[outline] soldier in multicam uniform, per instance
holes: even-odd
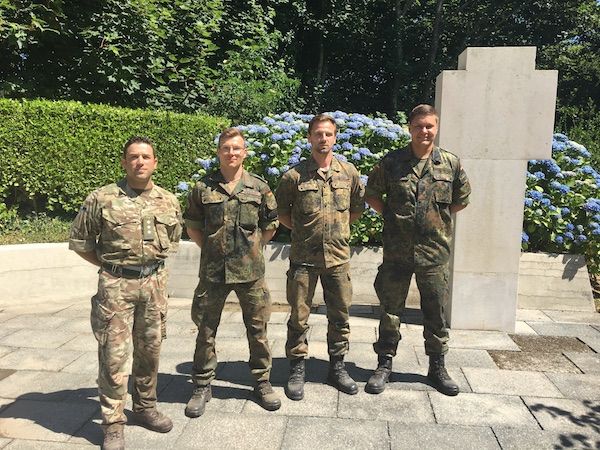
[[[99,367],[98,384],[103,426],[105,433],[103,449],[124,449],[125,406],[129,372],[134,376],[133,417],[136,422],[152,430],[165,433],[171,430],[172,422],[168,417],[156,410],[156,394],[159,357],[162,339],[166,337],[165,323],[167,310],[167,271],[163,265],[169,253],[177,249],[182,229],[179,203],[173,194],[153,184],[152,175],[158,164],[152,142],[146,137],[133,137],[124,145],[121,163],[126,172],[126,177],[118,182],[101,188],[88,196],[72,226],[69,243],[69,248],[91,263],[100,266],[98,292],[91,299],[91,325],[98,344]]]
[[[213,397],[210,384],[214,379],[217,362],[215,350],[215,338],[226,298],[231,291],[235,291],[241,307],[249,345],[249,367],[257,382],[254,392],[259,404],[268,411],[280,409],[281,402],[269,382],[272,364],[271,353],[267,337],[267,326],[271,312],[270,294],[264,279],[265,266],[262,248],[273,236],[278,226],[276,201],[266,182],[261,178],[244,170],[243,162],[247,154],[245,140],[237,128],[227,128],[219,136],[217,155],[220,162],[220,170],[201,179],[190,193],[184,219],[189,236],[201,249],[199,283],[194,294],[191,315],[198,328],[192,374],[195,389],[185,409],[187,417],[200,417],[204,412],[206,403]]]
[[[356,168],[351,164],[334,158],[332,148],[336,141],[337,128],[334,119],[321,113],[309,121],[308,140],[312,147],[311,158],[302,161],[284,174],[276,191],[280,222],[291,230],[290,268],[287,274],[287,300],[291,307],[286,346],[286,355],[290,362],[290,375],[285,390],[287,396],[294,401],[304,397],[305,359],[308,354],[308,320],[317,281],[320,277],[327,309],[328,327],[327,337],[330,360],[328,382],[347,394],[356,394],[359,388],[345,370],[344,358],[349,348],[349,310],[353,293],[349,271],[350,249],[348,242],[350,235],[350,223],[359,217],[364,209],[364,187],[361,183]]]
[[[444,310],[448,295],[448,263],[450,255],[452,235],[452,215],[467,206],[471,189],[466,175],[457,156],[434,145],[438,127],[438,116],[434,108],[428,105],[418,105],[409,114],[409,131],[413,140],[403,149],[390,152],[374,168],[369,176],[366,194],[367,202],[384,217],[383,246],[383,261],[374,284],[381,306],[378,342],[373,345],[378,357],[378,366],[365,387],[366,392],[377,394],[383,392],[392,369],[392,360],[401,337],[399,330],[400,322],[413,272],[420,292],[423,317],[425,350],[429,358],[428,378],[437,390],[447,395],[458,395],[458,387],[445,370],[444,356],[447,352],[449,336],[444,315]]]

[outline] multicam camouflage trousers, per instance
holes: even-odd
[[[374,343],[374,350],[379,355],[395,356],[401,336],[399,329],[401,316],[405,306],[411,279],[414,272],[421,299],[421,308],[423,315],[425,350],[427,355],[436,354],[445,354],[448,350],[448,343],[449,335],[446,325],[444,310],[448,296],[448,265],[436,266],[424,269],[383,263],[380,267],[374,285],[381,307],[378,341]]]
[[[249,348],[249,366],[252,374],[258,382],[269,380],[272,363],[271,353],[267,336],[267,326],[271,313],[271,307],[270,294],[263,278],[251,282],[226,284],[222,283],[215,283],[201,279],[195,291],[191,311],[192,319],[198,328],[192,372],[192,379],[197,386],[204,386],[210,384],[214,379],[217,366],[217,358],[215,350],[215,339],[226,299],[230,292],[234,291],[238,297],[247,333]]]
[[[308,343],[307,336],[309,329],[308,321],[317,281],[320,277],[327,309],[328,329],[327,334],[328,350],[329,356],[343,356],[348,352],[350,331],[349,318],[349,313],[352,297],[352,287],[348,263],[340,265],[328,268],[321,268],[292,264],[287,273],[287,300],[291,307],[291,313],[287,325],[286,355],[288,359],[306,358],[308,354]]]
[[[167,308],[167,296],[166,291],[167,271],[163,269],[150,276],[137,279],[132,279],[115,276],[105,271],[100,271],[97,295],[92,298],[91,321],[92,329],[98,342],[98,357],[99,363],[98,386],[103,424],[126,423],[124,411],[129,373],[134,377],[134,389],[132,394],[133,410],[137,412],[155,407],[158,366],[161,343],[166,334],[165,324]]]

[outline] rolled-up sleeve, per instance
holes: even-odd
[[[290,215],[294,201],[295,193],[295,182],[290,172],[286,172],[281,179],[275,193],[278,215],[281,216],[285,216]]]
[[[384,162],[381,161],[377,164],[376,164],[368,176],[368,180],[366,188],[366,197],[373,197],[381,199],[386,192],[385,181],[385,171],[383,166]]]
[[[471,193],[471,189],[469,181],[465,171],[460,164],[459,166],[453,184],[452,200],[452,204],[466,206],[469,202],[469,197]]]
[[[365,208],[365,187],[360,178],[358,171],[355,169],[352,175],[351,196],[350,201],[350,212],[355,213],[362,213]]]
[[[205,227],[205,213],[202,201],[202,193],[203,187],[199,182],[192,190],[189,195],[186,209],[183,216],[186,227],[203,231]]]
[[[71,227],[69,241],[69,249],[77,252],[84,253],[92,251],[96,249],[97,241],[101,231],[101,209],[98,203],[97,193],[95,192],[87,197],[80,209]]]
[[[269,189],[262,193],[262,201],[260,210],[259,225],[260,229],[264,231],[273,230],[277,229],[279,224],[278,217],[278,207],[277,202],[275,196],[270,189]]]

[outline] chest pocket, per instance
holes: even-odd
[[[349,209],[350,205],[350,180],[337,179],[333,179],[331,184],[332,188],[334,205],[337,210],[342,211]]]
[[[310,180],[298,185],[298,207],[302,214],[313,214],[317,212],[321,209],[321,197],[318,183],[314,180]]]
[[[102,235],[104,244],[110,246],[114,250],[124,250],[131,249],[131,242],[141,240],[141,221],[136,209],[132,208],[128,210],[102,209],[103,226]]]
[[[225,197],[215,192],[209,192],[202,192],[202,202],[205,214],[205,224],[208,232],[213,232],[223,225],[224,218]]]
[[[177,218],[174,214],[166,213],[160,214],[155,214],[155,223],[157,235],[160,246],[163,250],[168,250],[170,246],[171,242],[171,237],[178,222]]]
[[[410,215],[413,213],[414,209],[416,190],[412,177],[413,175],[407,173],[390,179],[390,187],[386,204],[390,211],[402,215]]]
[[[445,169],[434,169],[433,173],[434,185],[434,195],[435,201],[439,203],[450,204],[452,203],[452,183],[454,178],[452,170],[443,168]]]
[[[262,197],[261,193],[258,191],[249,189],[245,189],[237,195],[240,203],[239,216],[239,225],[244,228],[254,230],[257,226],[259,218],[259,213]]]

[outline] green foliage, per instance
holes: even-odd
[[[522,246],[524,250],[557,253],[580,253],[586,255],[589,273],[600,275],[600,174],[590,166],[590,154],[582,145],[570,140],[563,134],[555,134],[553,142],[553,160],[530,160],[527,181],[528,190],[525,199],[524,228]]]
[[[42,213],[37,215],[32,215],[22,218],[15,216],[10,221],[6,222],[4,227],[1,226],[2,222],[0,218],[0,245],[52,242],[66,242],[69,236],[69,232],[72,221],[70,218],[50,217]]]
[[[213,150],[212,136],[229,123],[224,119],[201,114],[189,115],[160,111],[136,110],[97,105],[84,105],[76,102],[24,101],[0,99],[0,151],[2,155],[2,165],[0,169],[0,200],[25,210],[64,212],[76,211],[87,194],[99,187],[115,181],[123,176],[120,161],[123,143],[133,135],[148,135],[155,143],[160,165],[155,176],[156,183],[167,189],[174,189],[179,179],[188,174],[194,169],[194,159],[199,155],[210,155]]]
[[[575,141],[584,143],[591,154],[591,164],[596,170],[600,171],[600,113],[591,101],[584,107],[562,107],[557,110],[557,122],[556,129],[568,135]]]
[[[313,115],[286,112],[266,117],[259,123],[237,127],[245,134],[249,151],[245,164],[246,169],[265,178],[274,191],[282,174],[301,160],[310,157],[310,146],[306,137],[309,121]],[[401,126],[383,117],[370,117],[360,114],[352,114],[336,111],[329,114],[334,118],[338,126],[337,142],[333,148],[338,159],[352,162],[361,174],[362,183],[366,183],[368,174],[372,168],[388,151],[402,147],[408,142],[408,133]],[[351,245],[379,245],[381,241],[382,219],[374,210],[369,209],[352,226]],[[210,171],[218,168],[217,158],[201,159],[197,160],[200,167],[190,178],[193,182]],[[188,182],[182,182],[179,187],[181,200],[185,202],[185,193],[189,188]],[[277,236],[279,240],[287,238],[286,232]]]

